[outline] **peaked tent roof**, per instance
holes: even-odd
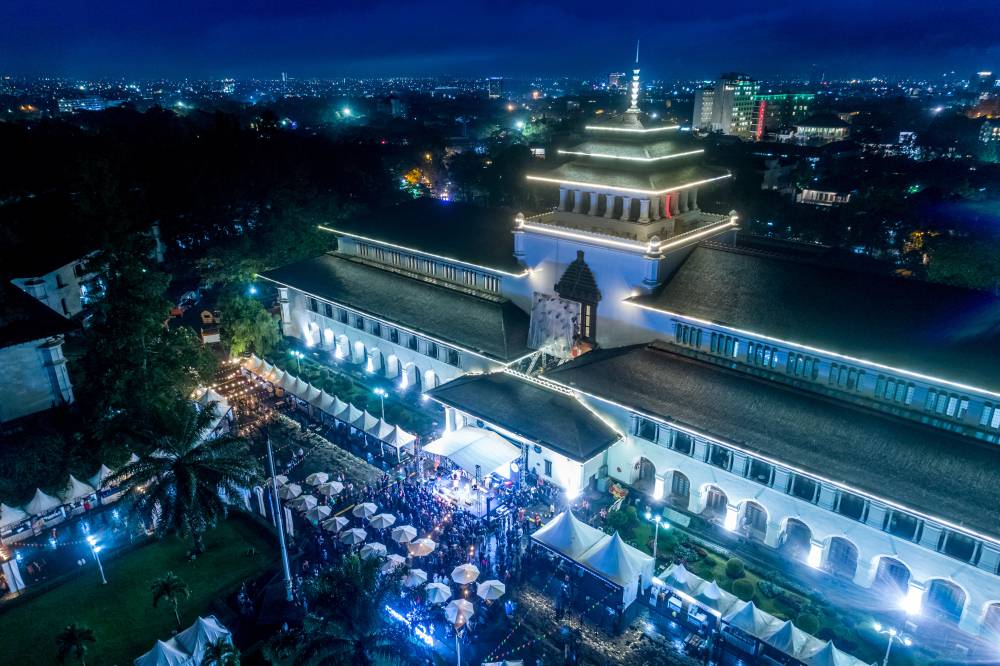
[[[0,528],[5,527],[19,523],[23,521],[29,517],[29,514],[16,507],[11,507],[0,502]]]
[[[173,640],[178,646],[191,655],[196,663],[201,663],[206,647],[217,640],[227,638],[231,639],[231,632],[219,622],[213,615],[206,617],[198,617],[192,625],[175,636]]]
[[[100,488],[104,481],[113,474],[113,470],[102,464],[96,473],[88,479],[89,484],[95,488]]]
[[[570,510],[566,510],[556,516],[532,534],[531,538],[568,557],[575,560],[582,556],[585,552],[607,536],[604,532],[585,523],[576,518]]]
[[[35,515],[40,515],[59,507],[64,503],[55,497],[46,494],[37,488],[33,498],[28,503],[24,505],[24,509],[30,514]]]
[[[781,622],[775,617],[759,609],[751,602],[743,602],[741,607],[738,603],[736,608],[722,618],[724,622],[758,638],[763,638],[773,632],[776,625]]]
[[[638,577],[639,571],[635,566],[632,558],[626,550],[627,546],[616,531],[612,536],[606,538],[588,549],[579,560],[583,564],[600,575],[624,587],[630,586]]]
[[[808,666],[865,666],[865,662],[858,659],[851,655],[840,650],[834,645],[832,641],[829,641],[816,651],[811,654],[798,657],[804,663]]]
[[[786,620],[774,631],[764,638],[765,642],[793,657],[797,657],[804,654],[811,654],[823,647],[823,642],[811,635],[797,628],[790,620]]]
[[[693,596],[697,589],[702,585],[704,581],[687,570],[683,564],[679,563],[671,566],[661,577],[664,582],[672,588],[680,592]]]
[[[78,480],[71,473],[66,487],[59,495],[65,504],[93,495],[96,491],[94,487]]]
[[[192,663],[192,659],[190,655],[180,650],[176,645],[173,640],[166,642],[158,640],[154,646],[150,651],[134,660],[134,666],[185,666]]]

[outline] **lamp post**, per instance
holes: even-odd
[[[297,367],[297,373],[301,376],[301,369],[300,360],[304,357],[303,353],[297,350],[292,350],[291,355],[296,359]]]
[[[97,542],[96,537],[92,536],[88,536],[86,539],[92,551],[95,560],[98,566],[101,578],[102,585],[106,585],[107,581],[103,569],[102,563],[99,554],[101,547]]]
[[[381,417],[383,421],[385,420],[384,401],[388,394],[383,388],[379,387],[374,389],[373,393],[380,398],[381,408]]]
[[[278,533],[285,587],[286,602],[291,603],[293,599],[293,592],[289,561],[286,544],[283,521],[281,516],[282,508],[280,499],[277,493],[278,487],[275,471],[273,452],[269,436],[267,436],[266,441],[269,468],[271,475],[271,489],[273,501],[272,506]]]
[[[912,646],[912,639],[893,628],[889,627],[885,628],[879,623],[874,623],[873,628],[877,632],[888,637],[887,647],[882,664],[882,666],[888,666],[889,658],[894,641],[897,641],[906,647]]]
[[[655,516],[647,511],[645,515],[647,520],[652,520],[655,524],[653,550],[652,554],[654,561],[654,574],[655,572],[655,566],[658,542],[658,531],[662,523],[665,529],[669,529],[669,523],[663,523],[661,515],[657,514]]]

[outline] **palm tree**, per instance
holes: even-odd
[[[240,654],[228,638],[220,638],[208,645],[205,650],[202,661],[203,666],[240,666]]]
[[[199,411],[191,403],[185,403],[174,411],[162,414],[155,426],[139,433],[149,452],[137,461],[127,464],[105,482],[109,485],[118,485],[126,489],[129,501],[143,519],[154,524],[159,535],[173,532],[192,539],[195,555],[204,552],[204,533],[228,513],[228,502],[223,498],[236,497],[260,475],[257,461],[247,454],[246,441],[231,434],[216,435],[209,432],[215,420],[216,407],[214,403]]]
[[[380,558],[361,559],[356,555],[348,555],[339,568],[333,568],[306,582],[304,588],[310,611],[304,620],[302,629],[292,634],[278,637],[270,649],[279,656],[292,656],[296,666],[331,663],[350,663],[363,666],[369,666],[391,657],[413,657],[413,646],[399,623],[390,621],[385,611],[387,601],[399,593],[403,569],[397,569],[394,573],[382,574],[380,568],[384,561]]]
[[[162,577],[155,579],[151,585],[153,608],[158,607],[159,602],[165,598],[171,605],[175,616],[178,632],[181,628],[181,621],[179,615],[179,604],[182,597],[186,599],[190,597],[191,591],[187,583],[170,570]]]
[[[67,656],[71,654],[82,666],[86,664],[85,657],[88,648],[87,644],[97,642],[93,631],[86,626],[73,623],[66,627],[56,636],[55,641],[57,645],[57,655],[60,663],[64,663]]]

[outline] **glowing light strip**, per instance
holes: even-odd
[[[626,192],[642,194],[653,196],[674,192],[723,179],[731,177],[732,173],[724,175],[702,180],[669,187],[661,190],[650,190],[622,187],[607,184],[593,183],[557,179],[539,176],[527,175],[527,180],[533,180],[580,187],[585,188],[598,188],[604,190],[612,190],[620,192]]]
[[[666,126],[654,128],[639,129],[629,128],[623,128],[600,126],[590,126],[588,125],[584,127],[585,130],[630,133],[649,133],[665,131],[676,130],[681,127],[678,125]]]
[[[584,156],[623,160],[643,162],[653,162],[704,153],[704,149],[700,149],[657,157],[646,158],[638,157],[619,156],[601,153],[590,153],[575,151],[568,151],[559,149],[558,153],[562,154]]]
[[[377,244],[383,246],[421,255],[444,261],[463,265],[490,272],[497,273],[511,277],[520,278],[529,274],[531,270],[527,269],[518,274],[510,273],[505,271],[435,254],[421,250],[400,245],[332,228],[322,225],[316,225],[321,230],[332,233],[339,234],[360,240]]]
[[[593,244],[617,247],[628,250],[645,252],[648,248],[648,244],[635,242],[621,241],[609,238],[603,238],[558,228],[552,228],[548,225],[540,225],[529,223],[524,223],[520,229],[537,231],[544,234],[559,236],[570,239],[579,240]]]
[[[384,317],[343,304],[338,301],[309,292],[305,290],[260,274],[255,274],[256,277],[296,291],[316,299],[321,302],[334,304],[352,313],[361,315],[416,336],[434,341],[446,347],[452,347],[495,363],[506,363],[506,361],[467,348],[457,343],[440,339],[426,333],[409,328]],[[387,338],[376,336],[368,331],[357,329],[347,324],[337,321],[336,323],[348,329],[357,331],[384,341],[390,344],[424,356],[426,355],[397,343],[393,343]],[[318,313],[311,313],[325,318],[325,315]],[[439,359],[432,359],[440,362],[445,363]]]
[[[856,357],[851,356],[786,340],[747,330],[721,324],[679,313],[650,306],[626,299],[622,302],[632,306],[670,316],[677,317],[693,322],[726,330],[732,332],[761,339],[818,354],[865,365],[887,371],[897,373],[928,382],[943,384],[965,391],[975,392],[996,399],[1000,398],[1000,394],[989,390],[907,370]]]
[[[688,232],[666,243],[661,243],[658,247],[661,251],[684,244],[693,239],[697,239],[723,231],[729,228],[737,226],[736,219],[731,219],[723,223],[710,226],[700,230]]]
[[[791,471],[890,507],[942,525],[951,529],[989,542],[1000,546],[1000,539],[976,531],[970,528],[961,526],[943,518],[933,516],[844,483],[832,480],[814,472],[807,471],[788,463],[709,435],[666,419],[604,397],[599,396],[582,390],[578,387],[567,386],[577,393],[618,408],[701,439],[735,450],[749,457],[762,460],[777,467]],[[819,506],[798,498],[792,495],[787,496],[813,506]],[[860,524],[882,532],[867,523],[853,521]],[[693,460],[707,464],[705,460],[700,461],[692,456],[687,456]],[[773,487],[763,486],[781,494],[785,495]],[[547,378],[547,381],[562,384],[556,380]],[[746,478],[731,472],[726,472],[740,478]],[[919,546],[919,542],[909,542]]]

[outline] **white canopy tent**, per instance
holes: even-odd
[[[607,536],[584,553],[578,561],[593,572],[623,588],[623,602],[626,607],[636,599],[641,581],[643,590],[652,584],[654,564],[653,558],[642,553],[633,547],[626,544],[617,533]]]
[[[29,514],[16,507],[11,507],[0,502],[0,529],[18,524],[29,518]]]
[[[808,666],[866,666],[864,662],[857,658],[836,648],[832,641],[828,641],[817,650],[810,654],[797,657]]]
[[[85,498],[95,494],[96,490],[91,486],[80,481],[71,474],[69,480],[65,489],[60,493],[60,497],[64,503],[71,503]]]
[[[97,473],[88,479],[90,485],[97,489],[101,488],[105,480],[113,474],[113,471],[105,465],[102,464]]]
[[[193,663],[198,664],[202,663],[205,651],[208,645],[218,640],[224,640],[231,643],[231,632],[219,622],[215,617],[211,615],[207,617],[199,617],[190,627],[179,633],[172,639],[176,646],[191,656]]]
[[[39,489],[36,489],[36,492],[31,501],[24,505],[24,509],[31,515],[44,515],[62,506],[62,502],[55,497],[46,494]]]
[[[477,465],[484,476],[493,473],[509,478],[509,465],[520,457],[521,449],[493,431],[476,427],[465,427],[448,433],[424,447],[423,452],[446,457],[470,474],[475,475]]]
[[[532,539],[560,553],[565,556],[575,560],[598,542],[607,537],[604,532],[585,523],[576,518],[571,511],[567,510],[559,514],[531,535]]]
[[[134,660],[134,666],[186,666],[195,663],[190,654],[183,651],[178,647],[175,641],[172,638],[169,642],[157,641],[153,648],[148,652]]]
[[[722,618],[727,625],[735,627],[752,636],[761,639],[772,634],[781,627],[781,621],[769,614],[757,608],[752,601],[736,603],[731,611]]]
[[[693,597],[697,590],[705,581],[688,571],[683,564],[678,563],[668,568],[660,578],[667,585],[676,591],[687,595]]]
[[[781,624],[769,635],[764,637],[764,641],[779,650],[789,655],[798,657],[803,655],[816,653],[824,647],[824,643],[820,640],[794,626],[795,625],[789,620]]]

